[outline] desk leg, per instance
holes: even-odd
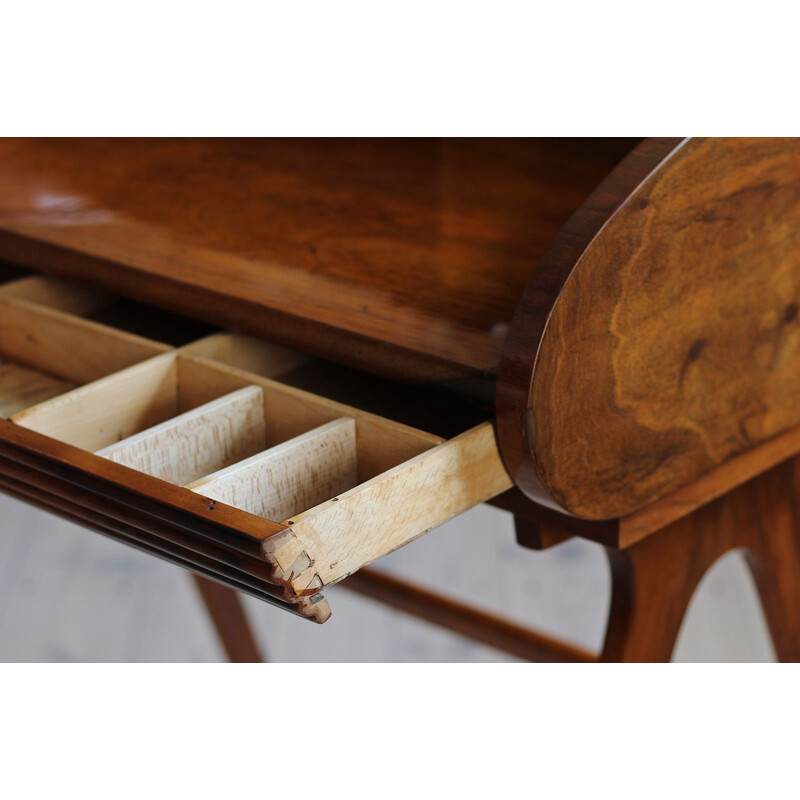
[[[706,570],[715,559],[707,556],[702,547],[696,520],[691,516],[624,551],[607,549],[612,578],[612,594],[606,638],[600,661],[669,662],[685,614],[696,587]]]
[[[758,479],[747,522],[749,548],[745,555],[758,590],[777,656],[780,661],[795,662],[800,661],[800,457],[781,465]]]
[[[606,640],[601,657],[605,661],[664,661],[670,658],[685,614],[694,591],[705,573],[716,560],[732,549],[743,549],[757,586],[778,658],[782,661],[800,661],[800,462],[800,458],[784,463],[660,531],[622,551],[607,549],[612,571],[612,599]]]
[[[239,593],[232,589],[198,575],[192,574],[193,579],[230,662],[235,663],[246,663],[267,661],[260,652]]]

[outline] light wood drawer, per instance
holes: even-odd
[[[321,622],[331,614],[322,590],[458,514],[507,490],[512,484],[499,455],[492,423],[486,420],[448,440],[287,383],[280,377],[304,364],[306,357],[271,344],[228,333],[214,333],[177,348],[84,318],[89,315],[114,323],[109,296],[36,276],[0,286],[0,489],[136,547]]]

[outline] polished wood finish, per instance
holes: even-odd
[[[800,333],[797,309],[800,301],[800,256],[796,236],[800,223],[800,140],[702,139],[685,142],[648,140],[621,164],[566,225],[542,259],[522,299],[505,347],[498,384],[498,423],[503,454],[517,485],[532,497],[579,516],[600,519],[625,516],[698,479],[703,474],[800,423]]]
[[[669,661],[687,607],[700,580],[717,559],[732,549],[743,549],[757,586],[778,658],[782,661],[800,661],[800,457],[783,463],[624,551],[609,550],[613,588],[609,625],[602,661]]]
[[[629,140],[129,140],[5,140],[0,140],[0,258],[72,278],[233,329],[256,334],[338,362],[409,380],[445,380],[494,372],[514,309],[541,253],[579,205],[633,146]]]
[[[514,514],[521,532],[520,543],[534,549],[550,546],[564,536],[579,536],[616,549],[626,548],[658,532],[674,522],[690,515],[710,502],[743,485],[753,478],[800,453],[800,426],[797,426],[725,462],[686,486],[674,491],[642,509],[620,518],[599,521],[587,520],[565,514],[531,501],[516,488],[490,499],[489,503]],[[548,529],[552,534],[540,535],[536,528]]]

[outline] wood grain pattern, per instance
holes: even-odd
[[[181,350],[178,357],[180,408],[191,408],[225,392],[230,392],[250,384],[260,386],[264,391],[268,444],[273,445],[293,438],[314,428],[343,417],[352,417],[356,423],[358,446],[358,461],[359,481],[367,480],[443,442],[442,438],[306,391],[205,359],[184,355]]]
[[[497,448],[493,426],[485,423],[317,507],[286,521],[289,530],[264,542],[264,550],[278,577],[288,582],[299,596],[312,593],[340,580],[363,566],[414,539],[459,513],[508,489],[511,481],[502,464]]]
[[[669,661],[686,610],[699,583],[709,568],[724,554],[733,549],[742,549],[755,579],[778,658],[783,661],[800,661],[800,518],[798,500],[800,496],[800,459],[795,458],[781,464],[623,551],[609,551],[612,570],[612,600],[606,641],[601,658],[605,661]]]
[[[262,389],[251,385],[147,429],[96,452],[100,456],[178,485],[184,485],[248,457],[265,448],[266,440]]]
[[[0,357],[0,417],[7,418],[19,411],[69,391],[74,388],[75,384],[14,363]]]
[[[631,148],[630,140],[427,140],[423,139],[245,140],[4,140],[0,143],[0,258],[92,282],[99,287],[354,366],[407,379],[425,380],[481,375],[496,368],[507,325],[538,258],[569,216]]]
[[[704,139],[683,144],[648,142],[619,167],[561,233],[540,265],[511,330],[498,393],[501,444],[506,461],[518,484],[532,496],[583,517],[602,519],[626,515],[694,480],[737,455],[800,423],[800,330],[797,315],[800,294],[800,140]],[[535,305],[535,294],[543,295],[540,271],[551,272],[553,286],[562,286],[558,299]],[[538,350],[532,345],[541,332]]]
[[[358,483],[356,436],[354,419],[339,419],[297,437],[188,484],[187,488],[202,495],[268,519],[282,520],[319,504],[354,487]]]
[[[515,519],[553,531],[560,531],[556,538],[566,535],[579,536],[616,549],[624,549],[652,535],[748,482],[752,479],[800,453],[800,425],[750,449],[718,466],[689,484],[678,489],[639,510],[620,518],[609,520],[588,520],[566,514],[529,500],[516,487],[490,500],[490,504],[515,514]],[[549,545],[542,542],[538,532],[531,528],[531,535],[519,543],[537,549]],[[555,541],[552,536],[548,536],[548,541]]]
[[[22,300],[0,296],[0,354],[53,376],[75,383],[87,383],[168,350],[167,346],[59,311]]]
[[[727,461],[701,476],[686,486],[668,494],[643,508],[617,521],[618,532],[617,545],[623,548],[630,546],[674,522],[690,514],[710,502],[730,492],[753,478],[800,453],[800,425],[787,431]]]
[[[100,379],[13,415],[13,420],[17,425],[31,429],[63,442],[94,452],[178,414],[177,373],[174,353],[167,353]]]

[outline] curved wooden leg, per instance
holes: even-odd
[[[790,570],[795,574],[790,577],[789,570],[755,554],[747,553],[747,560],[758,590],[777,658],[782,662],[800,662],[800,574],[795,564]]]
[[[260,652],[239,594],[234,590],[198,575],[192,574],[194,581],[230,662],[235,663],[248,663],[265,661]]]
[[[670,526],[624,551],[607,549],[612,575],[612,598],[607,633],[600,661],[629,661],[638,662],[669,661],[684,617],[692,596],[704,573],[716,557],[697,535],[700,521],[693,515]]]
[[[800,458],[782,464],[622,552],[607,549],[612,571],[612,600],[606,640],[601,659],[608,661],[662,661],[670,658],[683,618],[694,591],[708,568],[719,558],[732,549],[743,549],[757,586],[778,657],[782,660],[800,661]]]
[[[777,656],[780,661],[800,661],[800,459],[795,459],[775,469],[757,480],[753,506],[756,512],[749,520],[749,548],[746,558],[758,590]]]

